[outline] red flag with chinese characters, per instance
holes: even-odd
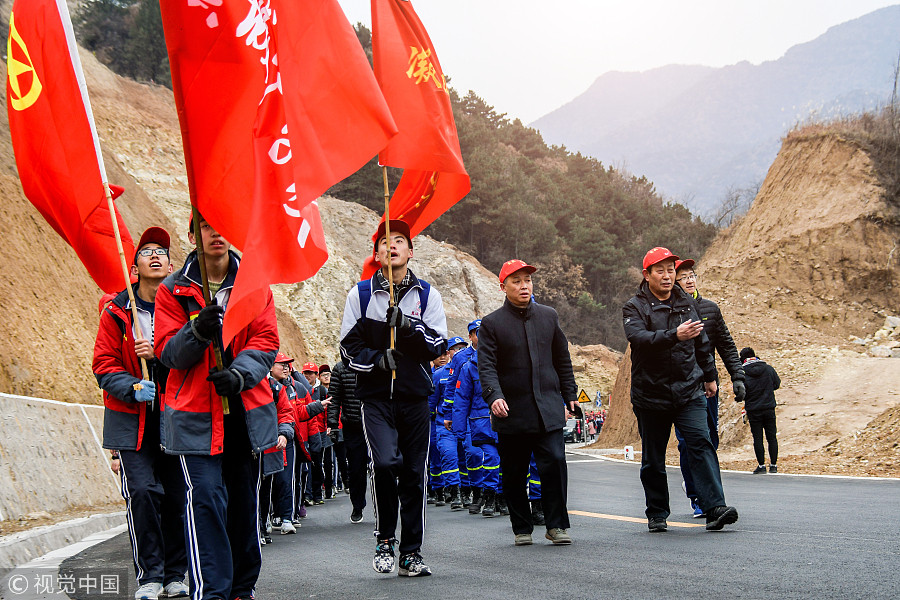
[[[400,131],[378,155],[381,165],[404,168],[401,180],[390,201],[390,215],[392,219],[402,219],[410,225],[411,235],[415,236],[469,192],[470,182],[463,163],[447,85],[429,36],[408,0],[372,0],[374,71]],[[377,267],[372,259],[364,267],[363,278],[370,277]]]
[[[125,283],[103,184],[105,175],[74,37],[65,0],[16,0],[11,14],[7,61],[7,104],[10,133],[20,179],[25,195],[54,229],[75,251],[98,286],[106,293],[122,290]],[[129,260],[134,253],[133,244],[124,222],[116,210],[116,216],[126,255]]]
[[[397,130],[355,33],[335,0],[180,0],[160,3],[192,197],[208,222],[244,254],[226,311],[223,334],[226,343],[264,308],[270,283],[298,282],[315,274],[328,257],[316,199],[332,185],[353,173],[379,151]]]

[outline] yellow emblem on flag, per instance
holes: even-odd
[[[36,102],[42,91],[42,85],[23,39],[16,29],[14,22],[14,14],[10,14],[10,32],[7,44],[7,56],[8,76],[11,90],[10,105],[16,110],[21,111],[27,109]],[[24,55],[25,62],[15,58],[13,52],[15,42],[18,57]],[[27,89],[23,90],[23,79]],[[27,80],[30,73],[30,81]]]

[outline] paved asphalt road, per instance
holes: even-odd
[[[424,557],[435,573],[431,578],[411,579],[374,573],[370,564],[374,547],[372,515],[368,510],[363,524],[349,523],[350,503],[346,495],[312,508],[297,535],[275,536],[274,543],[263,548],[264,563],[256,595],[262,600],[354,598],[472,600],[532,598],[550,599],[641,598],[847,598],[900,599],[900,481],[801,477],[786,475],[723,474],[727,500],[740,511],[740,521],[720,532],[705,532],[701,520],[692,520],[677,468],[668,470],[673,509],[667,533],[651,534],[647,531],[637,464],[569,454],[569,505],[574,545],[554,548],[536,530],[535,546],[514,548],[508,517],[486,518],[429,506]],[[67,560],[60,569],[69,571],[105,565],[125,570],[130,563],[130,550],[124,533]]]

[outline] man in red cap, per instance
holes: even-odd
[[[714,356],[693,299],[675,284],[677,257],[666,248],[656,247],[647,252],[643,261],[643,279],[637,292],[623,307],[624,330],[631,347],[631,399],[642,441],[642,459],[640,475],[646,498],[648,525],[650,532],[666,532],[670,508],[665,466],[665,453],[673,424],[684,436],[690,468],[694,476],[699,505],[706,516],[708,530],[718,530],[736,521],[738,514],[736,508],[726,506],[717,455],[712,443],[706,417],[706,398],[717,392]]]
[[[308,442],[311,459],[309,475],[306,480],[305,498],[308,505],[324,505],[323,488],[325,482],[324,467],[324,457],[326,446],[330,441],[326,433],[326,415],[316,413],[316,417],[310,420],[308,424]],[[318,376],[318,366],[312,362],[307,362],[302,367],[302,374],[310,386],[309,391],[309,404],[326,400],[328,390],[322,386]]]
[[[571,544],[567,507],[567,472],[563,434],[567,407],[575,412],[577,404],[577,390],[566,337],[560,328],[556,310],[533,301],[532,275],[537,269],[521,260],[510,260],[503,264],[499,275],[500,289],[506,296],[503,306],[483,318],[478,331],[477,363],[483,398],[490,408],[492,429],[498,433],[498,446],[503,477],[503,493],[506,497],[516,545],[531,545],[534,525],[527,493],[529,467],[533,453],[540,476],[547,538],[555,545]]]
[[[676,283],[689,295],[694,298],[706,334],[714,350],[718,353],[731,377],[735,401],[742,402],[747,391],[744,382],[745,377],[736,346],[717,304],[713,301],[700,295],[696,286],[697,276],[693,269],[695,261],[690,259],[676,261]],[[683,488],[691,504],[694,518],[702,518],[704,514],[698,503],[692,474],[688,462],[685,442],[680,430],[675,427],[680,459],[680,466],[684,481]],[[718,424],[719,397],[718,392],[706,398],[707,418],[711,440],[715,449],[719,447]],[[720,382],[716,371],[716,385]]]
[[[126,501],[127,520],[137,576],[137,599],[155,600],[163,593],[169,596],[187,596],[188,589],[184,582],[187,566],[184,533],[184,484],[177,459],[160,451],[160,404],[157,389],[163,391],[168,370],[158,361],[153,349],[155,305],[158,288],[172,270],[169,257],[170,236],[163,228],[151,227],[143,233],[137,246],[131,273],[138,281],[132,285],[137,315],[136,328],[127,289],[101,304],[100,323],[94,350],[93,371],[103,392],[105,409],[104,416],[103,447],[118,452],[121,492]],[[146,361],[150,379],[144,379],[140,359]]]
[[[383,221],[374,238],[374,257],[382,266],[370,279],[358,283],[348,293],[340,334],[341,355],[345,365],[358,373],[356,393],[362,405],[363,428],[371,455],[373,490],[376,520],[376,550],[372,566],[379,573],[391,573],[395,568],[394,540],[399,508],[401,525],[400,556],[398,574],[402,576],[428,576],[432,571],[423,562],[420,552],[425,528],[426,470],[430,432],[430,411],[427,397],[434,391],[429,362],[442,355],[446,348],[447,329],[441,294],[426,282],[417,278],[408,267],[413,251],[409,228],[406,222],[391,220],[389,237]]]

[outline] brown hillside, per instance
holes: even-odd
[[[900,427],[895,407],[900,403],[900,364],[896,358],[875,358],[861,354],[859,346],[848,343],[850,335],[863,336],[884,325],[886,315],[897,314],[896,290],[900,284],[897,243],[900,238],[900,210],[886,200],[873,161],[864,146],[834,133],[788,135],[749,213],[727,230],[722,232],[697,265],[700,293],[718,302],[738,347],[751,346],[778,371],[783,381],[778,397],[780,462],[788,471],[835,472],[857,474],[900,474],[899,445],[883,433]],[[733,402],[729,376],[718,361],[722,386],[720,397],[720,455],[723,465],[742,469],[751,467],[753,454],[749,428],[740,418],[741,405]],[[612,400],[613,411],[597,443],[598,447],[618,447],[636,439],[636,426],[623,377],[630,378],[630,362],[626,353]],[[627,402],[627,410],[615,410]]]

